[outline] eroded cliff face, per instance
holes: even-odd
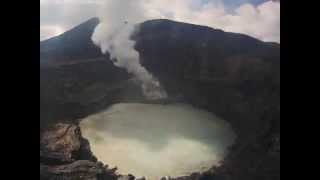
[[[45,130],[40,137],[40,179],[71,179],[77,180],[84,179],[82,180],[93,179],[106,179],[110,180],[117,179],[117,175],[114,173],[115,169],[110,169],[106,166],[105,166],[100,162],[98,162],[94,155],[92,155],[88,141],[82,137],[80,129],[77,125],[70,123],[58,123],[53,126]]]
[[[142,24],[139,32],[132,37],[137,41],[136,48],[140,54],[142,64],[155,76],[159,79],[169,95],[169,101],[182,101],[207,110],[216,114],[231,123],[238,136],[237,142],[221,167],[215,168],[201,175],[196,173],[189,177],[183,177],[179,179],[233,179],[237,180],[264,179],[280,179],[280,45],[273,43],[265,43],[244,35],[225,32],[205,27],[164,20],[152,20]],[[49,127],[54,127],[60,122],[72,124],[76,130],[78,119],[106,108],[112,104],[120,102],[139,102],[146,101],[143,97],[139,86],[132,77],[125,70],[115,67],[109,59],[99,53],[99,49],[91,45],[90,34],[97,23],[97,20],[90,20],[76,28],[54,39],[55,44],[48,40],[39,44],[45,47],[46,51],[41,51],[44,62],[40,68],[40,122],[41,126],[40,135],[40,172],[48,177],[53,177],[52,173],[69,174],[61,168],[83,176],[90,171],[78,170],[83,164],[100,169],[106,170],[91,158],[82,158],[78,155],[72,155],[73,148],[84,147],[88,150],[87,142],[81,138],[81,133],[78,133],[78,141],[68,137],[66,142],[74,144],[70,146],[61,146],[54,135],[48,139],[48,131],[52,132]],[[41,149],[47,143],[55,143],[51,147],[52,152]],[[71,43],[75,46],[68,46],[68,50],[62,51],[58,46]],[[96,171],[92,177],[97,178],[101,176]],[[87,52],[87,56],[79,56],[83,52]],[[48,153],[44,159],[42,152]],[[58,57],[55,49],[59,49]],[[53,159],[58,158],[58,163]]]

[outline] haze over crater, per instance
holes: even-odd
[[[218,165],[225,155],[229,146],[233,143],[235,136],[233,132],[228,124],[211,113],[183,104],[160,105],[150,104],[122,103],[114,105],[105,111],[90,116],[82,120],[80,124],[83,135],[88,139],[92,150],[99,160],[111,166],[118,166],[120,174],[133,174],[138,177],[145,176],[149,179],[158,179],[164,176],[178,176],[187,175],[194,172],[207,170],[214,165]]]

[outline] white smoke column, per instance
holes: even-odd
[[[103,13],[100,17],[100,23],[95,29],[93,34],[91,38],[95,44],[101,48],[102,53],[109,53],[111,60],[115,60],[114,64],[119,67],[124,68],[130,73],[134,75],[140,81],[144,95],[149,99],[159,99],[167,97],[166,93],[161,86],[158,80],[151,75],[140,63],[139,52],[134,49],[135,41],[131,40],[131,36],[137,29],[137,24],[142,22],[147,18],[140,12],[144,12],[140,2],[129,0],[120,0],[118,1],[107,1],[103,9]]]

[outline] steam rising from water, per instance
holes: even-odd
[[[89,140],[92,150],[99,160],[109,165],[118,167],[121,174],[126,174],[131,173],[138,177],[145,176],[149,179],[159,179],[164,176],[178,176],[187,175],[193,172],[206,170],[214,165],[218,165],[219,161],[224,157],[228,147],[233,143],[235,136],[227,123],[208,112],[196,109],[188,105],[181,104],[167,105],[133,104],[117,104],[105,111],[85,118],[80,124],[83,135]]]
[[[111,59],[117,67],[125,68],[128,72],[133,74],[140,81],[144,95],[150,99],[159,99],[167,97],[166,93],[160,85],[159,81],[155,78],[140,64],[140,60],[139,53],[134,48],[135,42],[131,38],[131,36],[138,28],[136,24],[141,22],[146,19],[146,18],[141,10],[143,10],[142,6],[140,7],[141,4],[134,1],[126,1],[124,6],[124,1],[118,0],[120,1],[107,1],[105,5],[103,14],[100,15],[100,23],[95,29],[91,38],[94,43],[101,48],[102,53],[109,53]]]

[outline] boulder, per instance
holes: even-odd
[[[91,153],[88,141],[82,137],[79,126],[72,124],[62,123],[58,123],[46,131],[41,134],[40,141],[40,158],[44,163],[49,164],[62,164],[74,162],[76,160],[89,160],[96,161],[96,159]]]

